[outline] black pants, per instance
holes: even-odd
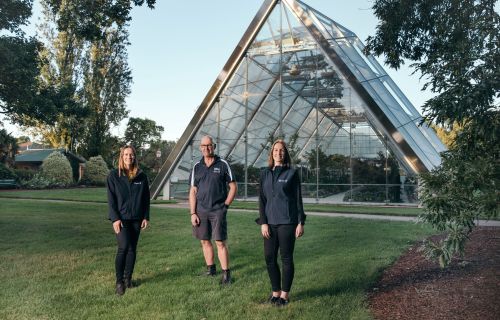
[[[116,280],[117,282],[121,282],[126,278],[131,278],[134,268],[136,257],[136,250],[141,228],[141,220],[122,220],[122,224],[123,226],[120,231],[116,236],[118,245],[118,248],[115,260]]]
[[[285,224],[287,225],[269,225],[270,231],[270,239],[264,239],[264,254],[268,272],[272,287],[272,291],[282,291],[289,292],[291,288],[294,276],[294,268],[293,255],[295,240],[295,231],[297,226],[295,225]],[[282,275],[281,275],[277,259],[278,251],[279,249],[282,263]]]

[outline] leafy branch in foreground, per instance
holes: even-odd
[[[424,207],[424,213],[421,218],[439,230],[447,233],[447,238],[438,242],[427,242],[424,249],[428,257],[437,259],[442,267],[449,264],[454,255],[463,253],[465,243],[478,217],[492,218],[499,215],[500,192],[499,188],[500,136],[500,63],[500,16],[495,10],[496,0],[461,1],[447,0],[438,1],[430,0],[376,0],[373,6],[374,12],[379,20],[375,36],[367,38],[366,52],[385,56],[385,63],[396,69],[409,60],[413,69],[420,72],[425,82],[424,86],[437,95],[423,104],[425,120],[446,129],[461,128],[448,152],[442,153],[442,165],[429,172],[421,175],[421,200]]]

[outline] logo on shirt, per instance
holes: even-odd
[[[142,184],[142,182],[134,182],[134,184],[138,185]]]
[[[278,179],[278,182],[281,183],[287,183],[288,180],[286,179]]]
[[[220,168],[216,167],[215,167],[213,172],[219,174],[220,174]]]

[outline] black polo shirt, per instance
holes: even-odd
[[[219,210],[224,208],[224,201],[226,200],[228,192],[228,183],[236,181],[235,179],[228,162],[216,155],[214,161],[208,168],[206,165],[203,157],[194,165],[189,178],[191,188],[192,187],[197,187],[196,202],[196,211],[203,213]]]

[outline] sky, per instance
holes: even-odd
[[[162,138],[166,140],[177,140],[181,135],[239,41],[264,0],[196,0],[188,1],[166,0],[157,0],[156,8],[152,10],[145,6],[133,8],[129,30],[131,44],[128,49],[128,62],[133,75],[132,92],[126,101],[130,117],[136,117],[152,119],[165,128]],[[373,0],[303,0],[309,5],[354,32],[364,42],[369,35],[374,35],[377,21],[371,8]],[[384,66],[387,72],[419,111],[422,104],[433,95],[429,92],[420,92],[423,82],[406,66],[396,71]],[[41,7],[35,3],[31,26],[26,30],[34,30]],[[114,135],[122,136],[125,130],[127,119],[119,126],[111,130]],[[18,127],[6,124],[7,130],[17,136],[22,134]],[[382,64],[383,58],[379,56],[378,60]]]

